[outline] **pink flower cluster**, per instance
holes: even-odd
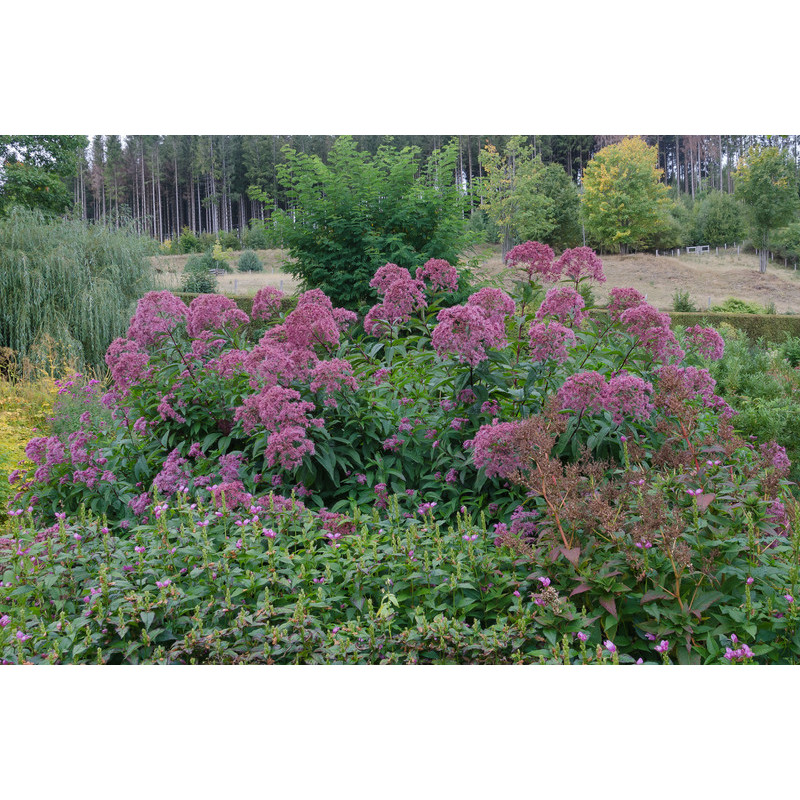
[[[181,486],[185,486],[191,478],[191,473],[183,467],[188,463],[186,459],[180,456],[178,449],[176,448],[169,455],[165,461],[160,472],[156,476],[153,481],[153,485],[164,496],[168,497],[173,495]]]
[[[576,339],[574,332],[558,322],[552,321],[546,323],[533,321],[529,329],[529,342],[531,359],[535,362],[555,361],[559,364],[565,362],[569,355],[569,348],[575,345]]]
[[[278,463],[285,469],[293,469],[299,466],[305,453],[313,454],[315,450],[313,442],[307,438],[307,430],[309,426],[321,427],[324,421],[320,419],[310,419],[307,414],[314,410],[314,404],[300,400],[300,394],[296,390],[277,386],[268,386],[258,394],[247,397],[242,405],[236,409],[234,417],[237,421],[241,419],[244,430],[248,432],[260,424],[270,432],[268,437],[265,456],[270,467]]]
[[[311,379],[310,388],[314,393],[321,390],[331,396],[336,392],[342,392],[348,389],[355,392],[358,388],[358,383],[354,377],[351,364],[345,360],[339,359],[331,359],[318,362],[310,374]],[[336,407],[336,399],[330,396],[324,403],[329,406]]]
[[[534,316],[537,321],[542,321],[546,316],[554,317],[560,324],[571,326],[578,325],[586,315],[584,311],[585,302],[582,296],[572,287],[566,286],[564,287],[553,287],[547,292],[544,300]]]
[[[467,305],[480,308],[490,320],[505,328],[506,317],[513,317],[516,309],[514,301],[506,292],[495,288],[485,287],[468,297]]]
[[[204,294],[195,298],[190,304],[187,319],[187,332],[189,336],[194,337],[198,336],[204,331],[215,331],[225,328],[233,329],[249,323],[250,319],[246,313],[237,307],[234,301],[222,295],[214,294]]]
[[[284,297],[284,293],[275,287],[264,287],[255,294],[251,311],[251,316],[253,320],[265,320],[270,318],[280,311],[282,298]]]
[[[499,422],[495,419],[491,425],[483,425],[477,432],[472,442],[473,463],[478,468],[484,468],[487,477],[494,477],[507,478],[522,468],[516,441],[517,434],[520,422]]]
[[[364,323],[365,330],[369,335],[380,336],[389,331],[395,325],[407,322],[411,314],[428,306],[424,295],[425,283],[421,280],[412,278],[408,270],[390,262],[377,270],[370,284],[383,298],[383,302],[372,307],[367,314]]]
[[[127,334],[127,338],[137,342],[141,347],[145,348],[155,345],[162,337],[170,332],[188,317],[188,308],[184,302],[168,291],[154,292],[148,293],[139,300],[135,314],[131,319]]]
[[[635,339],[638,345],[642,347],[650,353],[654,359],[663,363],[678,362],[683,359],[685,353],[680,347],[674,334],[670,328],[670,318],[668,314],[660,312],[648,303],[642,303],[624,310],[618,318],[631,337]]]
[[[618,322],[622,313],[630,308],[636,307],[645,303],[645,297],[639,292],[632,288],[623,288],[615,287],[610,290],[610,301],[608,305],[608,310],[609,316],[613,321]]]
[[[614,424],[619,425],[626,419],[643,420],[650,416],[654,408],[651,399],[653,389],[652,384],[636,376],[625,373],[621,373],[606,381],[602,375],[593,371],[569,375],[556,394],[560,409],[576,412],[600,413],[607,410],[611,412]]]
[[[132,339],[118,338],[111,343],[105,354],[105,361],[109,369],[112,378],[117,387],[125,393],[132,386],[143,378],[147,369],[149,358],[148,353],[141,349],[138,342]]]
[[[699,397],[702,401],[704,406],[718,411],[723,419],[729,419],[734,413],[730,406],[721,398],[713,393],[717,384],[707,369],[690,366],[683,367],[669,364],[660,367],[655,371],[660,381],[667,379],[670,382],[676,382],[691,397]]]
[[[506,263],[512,267],[522,267],[530,280],[556,281],[560,278],[561,268],[556,266],[554,253],[551,247],[540,242],[528,241],[512,248],[506,255]]]
[[[474,367],[487,358],[486,347],[504,347],[507,343],[505,328],[498,317],[491,318],[481,306],[469,303],[465,305],[457,305],[441,310],[437,315],[437,324],[432,333],[432,345],[440,357],[444,358],[448,355],[455,355],[457,359]]]
[[[431,287],[434,291],[442,291],[455,292],[458,287],[458,275],[457,270],[444,259],[435,259],[431,258],[421,267],[417,268],[415,275],[416,279],[429,283]]]
[[[773,441],[760,445],[759,450],[762,456],[769,465],[774,468],[777,474],[781,476],[788,475],[791,465],[785,448]]]
[[[686,329],[686,336],[700,355],[709,360],[715,361],[721,359],[724,353],[725,344],[721,335],[713,328],[696,325]]]
[[[559,275],[563,275],[578,284],[583,279],[593,280],[601,283],[606,281],[606,277],[603,271],[602,261],[590,247],[577,247],[564,251],[553,268],[558,269]]]

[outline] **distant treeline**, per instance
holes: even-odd
[[[74,197],[75,215],[91,221],[104,221],[119,225],[131,219],[139,230],[161,241],[173,238],[185,229],[198,234],[246,229],[251,220],[267,221],[275,210],[291,211],[291,201],[278,178],[278,166],[285,162],[284,147],[325,159],[337,137],[333,135],[159,135],[97,136],[79,156],[74,176],[67,179]],[[674,193],[693,196],[708,189],[733,192],[733,173],[738,159],[753,144],[760,143],[789,149],[797,161],[798,136],[693,135],[659,135],[642,137],[658,150],[658,164]],[[480,204],[481,150],[492,144],[501,152],[511,137],[498,135],[410,135],[386,136],[354,136],[360,148],[374,156],[382,145],[417,148],[422,164],[433,151],[455,142],[458,148],[458,166],[452,179],[469,190],[475,207]],[[571,178],[579,183],[584,167],[597,151],[624,138],[620,135],[529,135],[525,139],[545,164],[560,164]]]

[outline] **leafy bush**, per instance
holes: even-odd
[[[251,220],[250,225],[243,233],[242,238],[242,244],[245,248],[255,250],[266,249],[270,247],[270,240],[268,234],[267,226],[262,222],[258,220]]]
[[[201,294],[215,292],[217,284],[217,276],[211,271],[217,268],[216,262],[209,251],[201,256],[194,255],[189,258],[184,269],[181,286],[183,292]]]
[[[731,415],[705,365],[723,355],[723,339],[712,329],[694,326],[678,332],[633,289],[613,289],[607,314],[589,317],[576,285],[604,278],[598,258],[581,247],[556,260],[545,245],[526,243],[508,254],[525,288],[517,302],[500,290],[482,288],[462,304],[440,307],[459,277],[448,263],[431,259],[414,278],[395,263],[379,268],[371,282],[378,299],[361,324],[318,291],[305,292],[290,313],[280,311],[281,292],[266,288],[255,297],[250,317],[224,296],[199,296],[188,307],[166,291],[143,297],[125,338],[114,341],[107,356],[113,384],[99,402],[116,415],[113,427],[87,412],[73,433],[34,438],[26,449],[35,466],[12,479],[20,492],[13,510],[14,528],[0,551],[0,601],[9,611],[0,634],[0,657],[10,662],[192,663],[632,663],[795,663],[800,655],[795,602],[800,542],[785,450],[772,441],[757,447],[735,435]],[[563,281],[544,294],[539,281],[545,277]]]
[[[683,292],[677,289],[673,295],[673,310],[677,312],[697,312],[697,308],[691,299],[688,291]]]
[[[712,191],[698,200],[694,208],[694,230],[691,244],[705,244],[713,247],[742,241],[746,233],[743,205],[733,195],[716,191]]]
[[[294,219],[283,215],[281,231],[290,255],[296,259],[287,268],[309,288],[320,288],[338,305],[355,309],[371,297],[370,280],[377,269],[387,261],[408,269],[420,267],[431,258],[444,259],[454,264],[470,239],[463,216],[466,200],[452,180],[442,181],[440,176],[454,173],[457,150],[451,146],[433,154],[425,165],[419,164],[418,149],[407,148],[400,152],[383,145],[374,158],[367,152],[359,150],[351,137],[338,137],[325,164],[318,158],[283,147],[285,163],[278,167],[280,179],[292,201]]]
[[[219,231],[218,240],[222,248],[235,251],[241,249],[241,243],[239,238],[238,231],[223,231]]]
[[[240,257],[238,263],[238,269],[243,272],[259,272],[263,271],[263,265],[257,254],[252,250],[245,250]]]
[[[739,314],[760,314],[767,313],[764,308],[755,303],[734,298],[728,298],[722,304],[711,306],[710,311]]]
[[[153,286],[152,270],[146,259],[148,241],[131,230],[92,225],[76,220],[45,219],[41,213],[15,208],[0,223],[0,345],[15,350],[19,360],[31,357],[36,348],[47,338],[58,344],[63,360],[78,366],[102,367],[104,354],[111,341],[124,331],[137,299]]]
[[[188,227],[184,227],[180,236],[175,240],[177,244],[180,253],[186,254],[204,251],[197,237]]]

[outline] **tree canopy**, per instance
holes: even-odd
[[[0,136],[0,216],[5,215],[12,206],[20,206],[30,209],[39,209],[45,213],[62,213],[72,205],[72,196],[64,180],[75,173],[79,157],[88,145],[88,137],[66,135],[44,136],[27,135],[17,136]]]
[[[455,173],[457,151],[451,145],[436,151],[423,164],[417,148],[408,147],[398,150],[387,145],[380,147],[375,155],[359,150],[351,136],[337,139],[324,163],[318,156],[300,153],[286,146],[283,150],[285,161],[278,169],[279,179],[286,191],[290,206],[282,236],[294,261],[287,268],[309,286],[321,288],[337,306],[358,307],[374,294],[368,285],[377,268],[389,261],[410,270],[432,258],[443,259],[455,264],[468,240],[465,217],[466,197]]]
[[[750,148],[736,171],[735,194],[744,202],[754,239],[760,249],[760,272],[766,272],[769,238],[772,231],[791,222],[799,207],[797,167],[789,154],[775,147],[754,146]]]
[[[636,136],[608,146],[599,151],[587,165],[583,178],[582,206],[588,235],[592,242],[605,249],[626,253],[630,248],[645,247],[665,226],[664,210],[670,203],[666,187],[661,181],[663,170],[657,168],[657,149],[647,145],[643,139]]]

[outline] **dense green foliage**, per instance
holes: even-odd
[[[147,259],[148,240],[127,229],[115,229],[62,219],[47,219],[39,212],[14,207],[0,225],[0,345],[12,348],[20,359],[37,359],[37,350],[49,343],[59,350],[59,360],[81,368],[85,365],[103,369],[105,352],[111,341],[125,330],[137,300],[153,285],[152,271]]]
[[[88,144],[87,137],[63,135],[49,136],[18,136],[0,135],[0,219],[13,207],[18,206],[29,209],[37,209],[50,215],[66,211],[72,204],[72,198],[64,179],[74,174],[81,154]]]
[[[183,272],[181,287],[182,293],[201,294],[215,292],[217,285],[217,277],[214,270],[218,267],[210,251],[201,255],[193,255],[188,259]]]
[[[239,271],[246,272],[259,272],[263,271],[263,265],[257,254],[252,250],[246,250],[242,252],[237,264]]]
[[[770,235],[772,231],[790,223],[796,215],[799,207],[797,166],[788,153],[777,148],[756,146],[750,149],[738,168],[736,174],[736,196],[741,199],[746,207],[754,242],[760,251],[760,271],[766,271]]]
[[[128,332],[109,352],[114,385],[103,399],[92,381],[64,382],[53,433],[28,445],[35,469],[11,479],[22,489],[6,539],[0,539],[0,599],[7,610],[0,628],[0,658],[11,663],[796,663],[800,655],[796,605],[800,544],[785,452],[775,442],[748,443],[737,436],[706,367],[722,355],[720,338],[711,330],[669,332],[669,321],[630,289],[617,292],[611,314],[596,319],[582,314],[574,252],[562,284],[544,295],[522,275],[517,307],[502,293],[479,291],[463,306],[440,307],[442,293],[429,286],[428,305],[376,330],[373,308],[361,334],[351,315],[334,311],[321,293],[307,292],[288,316],[278,311],[276,293],[261,296],[250,321],[222,297],[199,297],[188,310],[166,292],[144,297]],[[416,298],[417,283],[387,268],[382,274],[383,310],[405,290]],[[447,320],[471,319],[469,337]]]
[[[759,443],[777,439],[784,446],[792,463],[790,478],[796,482],[800,480],[800,374],[796,369],[800,361],[800,338],[787,336],[779,345],[749,338],[743,333],[727,326],[721,326],[726,344],[724,357],[713,364],[710,371],[717,382],[718,389],[737,413],[733,420],[734,426],[739,433]]]
[[[734,196],[716,191],[709,193],[698,199],[694,206],[694,223],[692,240],[691,244],[701,244],[713,247],[732,243],[737,241],[741,242],[745,235],[745,228],[742,205]]]
[[[293,220],[287,216],[282,229],[283,239],[291,256],[298,260],[287,268],[308,287],[320,288],[338,305],[355,309],[371,297],[369,282],[378,267],[390,261],[412,271],[433,257],[456,263],[469,239],[464,214],[466,201],[454,178],[456,152],[451,146],[436,152],[421,166],[416,149],[381,147],[375,156],[359,150],[351,137],[337,138],[325,164],[317,157],[284,148],[285,163],[277,171],[293,206]]]
[[[657,166],[657,152],[638,137],[625,139],[618,144],[610,145],[596,153],[585,169],[583,182],[582,209],[589,239],[600,247],[625,253],[630,249],[646,247],[667,227],[666,210],[670,204],[666,196],[666,186],[659,181],[663,173]]]
[[[481,164],[487,175],[480,185],[481,208],[495,228],[501,232],[504,253],[515,244],[528,240],[537,240],[548,244],[559,250],[578,245],[581,241],[580,206],[577,188],[565,170],[556,164],[545,164],[540,155],[534,153],[533,148],[524,144],[525,137],[512,137],[501,155],[493,145],[487,145],[481,153]]]

